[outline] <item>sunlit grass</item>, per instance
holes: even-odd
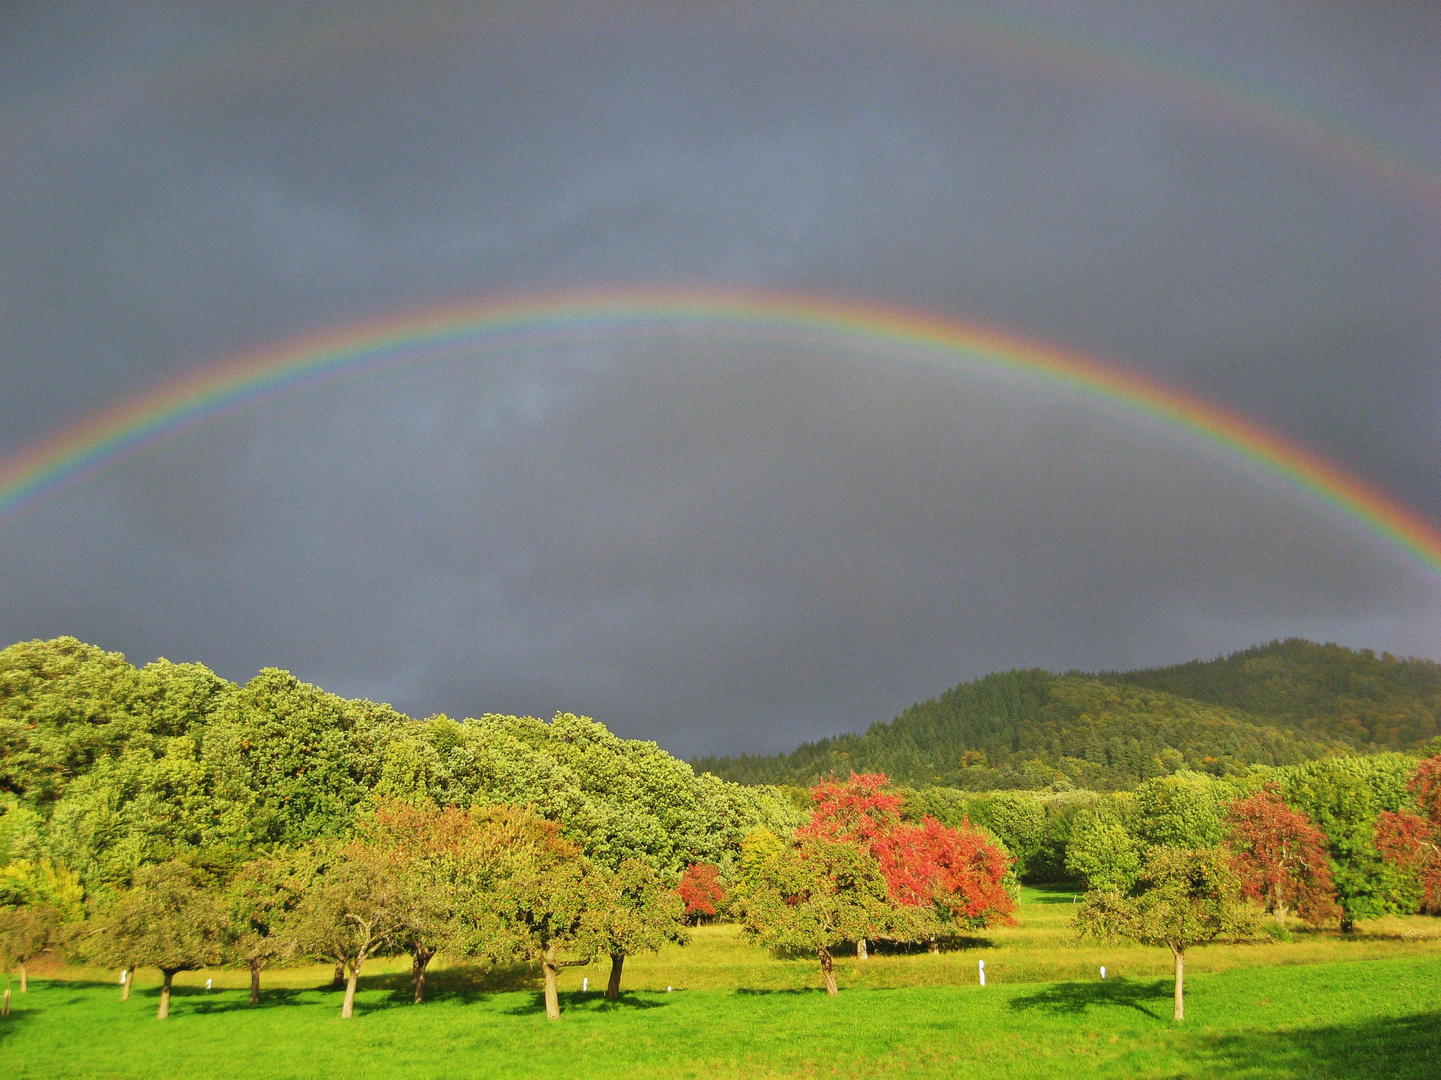
[[[341,1021],[329,969],[311,964],[266,971],[263,1005],[247,1004],[248,973],[232,969],[183,974],[171,1019],[154,1019],[158,976],[142,971],[132,1001],[121,1003],[115,973],[64,971],[37,981],[0,1027],[0,1075],[20,1077],[447,1077],[924,1076],[1021,1078],[1054,1076],[1441,1077],[1441,920],[1417,917],[1364,925],[1354,935],[1297,933],[1293,942],[1211,945],[1191,954],[1187,1023],[1170,1021],[1169,957],[1156,949],[1076,947],[1069,929],[1070,894],[1027,889],[1017,926],[986,932],[967,948],[930,955],[884,954],[840,964],[841,997],[826,999],[814,960],[777,960],[748,944],[732,926],[698,927],[692,945],[629,961],[623,1002],[607,1004],[595,988],[605,978],[605,963],[565,972],[562,1022],[544,1021],[534,972],[441,965],[431,980],[433,999],[419,1008],[408,1003],[408,966],[402,957],[368,965],[354,1020]],[[977,986],[975,961],[985,957],[990,986]]]

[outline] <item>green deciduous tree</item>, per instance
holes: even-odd
[[[741,899],[745,933],[772,950],[808,953],[818,956],[827,995],[838,993],[832,954],[841,943],[879,936],[914,938],[916,932],[905,924],[905,916],[891,900],[889,886],[876,859],[867,851],[850,842],[807,836],[759,866],[755,879]]]
[[[261,971],[272,961],[287,955],[292,947],[286,931],[286,921],[298,904],[312,873],[306,851],[289,857],[274,855],[252,860],[241,867],[229,883],[224,894],[224,902],[231,924],[229,951],[232,957],[247,967],[250,973],[250,1002],[259,1003]]]
[[[1251,932],[1251,917],[1242,900],[1240,882],[1229,864],[1228,852],[1220,848],[1193,849],[1158,847],[1149,854],[1136,882],[1128,893],[1107,889],[1090,891],[1078,909],[1074,921],[1081,936],[1106,940],[1121,939],[1168,947],[1174,959],[1174,1019],[1184,1020],[1184,968],[1186,949],[1222,935],[1245,936]]]
[[[164,977],[157,1017],[168,1017],[173,979],[176,973],[222,963],[232,926],[217,890],[205,874],[186,864],[172,861],[137,870],[130,888],[122,892],[103,915],[106,936],[115,957],[132,970],[135,965],[157,967]]]
[[[655,951],[669,942],[684,943],[688,937],[685,927],[685,901],[648,863],[639,859],[626,859],[615,872],[607,873],[600,889],[593,920],[596,946],[611,957],[611,966],[605,997],[613,1001],[619,996],[623,965],[627,956]]]
[[[66,943],[68,931],[82,916],[83,891],[75,874],[43,858],[37,860],[19,859],[0,867],[0,955],[8,968],[11,963],[19,966],[20,992],[28,992],[28,964],[36,956],[59,949]]]
[[[510,852],[509,864],[488,893],[480,895],[478,902],[484,912],[494,915],[506,932],[508,941],[517,954],[540,965],[543,973],[546,1014],[552,1021],[560,1018],[557,980],[560,969],[590,963],[599,947],[601,915],[611,899],[605,875],[549,822],[522,823],[523,829]]]
[[[1376,844],[1376,827],[1381,814],[1406,809],[1412,801],[1406,786],[1416,761],[1399,754],[1382,754],[1371,757],[1336,757],[1313,762],[1280,771],[1282,797],[1288,806],[1307,815],[1310,821],[1325,834],[1332,878],[1341,910],[1341,929],[1350,931],[1357,920],[1377,918],[1389,912],[1415,910],[1415,885],[1402,870],[1385,862]]]
[[[297,952],[344,964],[347,978],[341,1013],[342,1018],[351,1018],[358,979],[366,960],[393,950],[404,932],[404,911],[407,900],[392,851],[361,841],[353,841],[341,846],[316,845],[313,849],[317,869],[288,922],[288,934]]]
[[[1091,807],[1078,812],[1071,827],[1065,858],[1065,866],[1068,872],[1083,880],[1089,888],[1124,892],[1130,889],[1140,872],[1143,846],[1127,827],[1134,801],[1127,795],[1107,797]]]

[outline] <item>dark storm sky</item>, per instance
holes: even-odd
[[[234,353],[425,305],[588,286],[772,289],[857,298],[998,324],[1174,382],[1314,447],[1436,521],[1441,510],[1441,9],[1429,4],[1086,4],[1004,6],[788,4],[620,5],[270,5],[4,5],[0,22],[0,457],[15,453],[67,423]],[[863,727],[964,678],[1003,667],[1129,667],[1204,656],[1291,634],[1441,658],[1441,582],[1356,523],[1200,441],[1057,388],[844,340],[695,331],[661,337],[601,331],[354,378],[241,411],[52,496],[0,527],[0,640],[73,634],[131,657],[200,660],[236,680],[274,664],[343,694],[384,699],[413,714],[575,710],[682,754],[787,749],[803,738]],[[1371,164],[1287,137],[1289,113],[1379,148]],[[1225,111],[1195,88],[1207,79],[1255,104]]]

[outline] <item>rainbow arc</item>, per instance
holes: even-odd
[[[49,494],[198,426],[273,397],[372,368],[421,363],[468,348],[487,349],[547,335],[626,330],[718,330],[762,332],[784,336],[826,334],[840,340],[917,350],[1057,384],[1145,416],[1255,465],[1354,520],[1430,572],[1441,574],[1441,531],[1382,490],[1273,431],[1195,395],[1075,352],[981,324],[866,304],[800,296],[730,292],[639,290],[577,293],[446,307],[342,329],[216,363],[95,415],[0,462],[0,521],[13,517]]]

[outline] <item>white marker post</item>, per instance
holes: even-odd
[[[986,984],[986,978],[985,963],[983,959],[978,962],[979,982],[983,988]]]
[[[588,977],[583,977],[583,984],[582,988],[583,992],[588,992]]]
[[[1106,977],[1106,969],[1103,965],[1100,968],[1100,976],[1103,981]]]
[[[207,978],[206,987],[207,991],[212,989],[212,984],[213,980],[211,978]]]

